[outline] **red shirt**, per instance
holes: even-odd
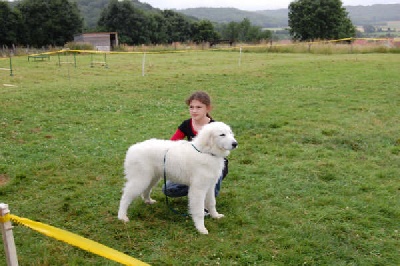
[[[182,122],[182,123],[178,128],[177,130],[171,138],[171,140],[181,140],[187,137],[187,140],[190,141],[199,133],[193,129],[192,120],[191,118]],[[212,119],[210,119],[210,123],[215,121]]]

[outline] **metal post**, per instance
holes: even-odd
[[[18,266],[18,261],[16,249],[13,235],[12,228],[13,228],[10,220],[6,219],[6,215],[10,213],[9,208],[8,210],[8,205],[3,203],[0,203],[0,224],[4,246],[4,248],[6,255],[7,265],[10,266]]]
[[[12,66],[12,62],[11,55],[10,56],[10,76],[13,76]]]

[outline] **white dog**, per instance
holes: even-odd
[[[222,122],[215,122],[205,125],[195,138],[190,142],[182,140],[178,141],[151,139],[131,146],[127,152],[124,164],[124,168],[126,181],[119,207],[118,218],[124,222],[128,222],[127,211],[130,204],[135,198],[141,195],[145,203],[152,204],[157,202],[150,197],[151,190],[165,174],[167,179],[176,183],[188,185],[189,187],[188,197],[189,201],[189,210],[196,228],[201,234],[209,234],[204,224],[204,208],[208,209],[211,217],[216,218],[220,218],[225,215],[217,213],[214,188],[224,168],[224,157],[228,156],[231,150],[237,147],[238,144],[230,127]]]

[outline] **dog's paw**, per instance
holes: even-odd
[[[217,213],[213,215],[210,216],[213,218],[219,219],[224,217],[224,214]]]
[[[147,199],[146,198],[145,203],[151,205],[156,203],[158,201],[151,199]]]
[[[204,227],[205,228],[198,228],[196,229],[200,232],[198,233],[204,234],[208,234],[208,230]]]
[[[129,222],[129,218],[125,215],[126,216],[118,216],[118,219],[126,223],[127,222]]]

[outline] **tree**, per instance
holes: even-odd
[[[0,1],[0,46],[10,46],[13,44],[18,44],[17,33],[18,33],[18,29],[20,25],[20,17],[18,13],[19,12],[14,12],[9,6],[7,2]]]
[[[208,42],[213,42],[219,39],[220,37],[218,33],[214,30],[214,26],[210,21],[206,20],[202,20],[192,24],[192,40],[197,43]]]
[[[261,27],[252,25],[249,19],[245,18],[239,24],[239,40],[245,42],[256,42],[261,40],[270,38],[272,32],[268,31],[263,31]]]
[[[250,20],[248,18],[244,18],[238,25],[239,29],[239,40],[242,41],[248,41],[249,33],[251,29],[251,25],[252,27]]]
[[[295,0],[289,4],[289,20],[290,34],[294,40],[307,41],[318,39],[322,39],[326,40],[331,39],[337,39],[355,36],[355,28],[348,16],[348,14],[343,5],[341,0]]]
[[[73,39],[74,34],[80,33],[82,30],[83,21],[76,3],[77,2],[71,3],[67,0],[54,0],[50,1],[46,0],[23,0],[15,7],[20,11],[23,24],[25,28],[20,33],[21,44],[37,46],[38,47],[48,45],[60,46]]]
[[[222,38],[225,39],[235,42],[238,41],[239,37],[239,27],[237,22],[230,22],[226,25],[224,24],[222,28]]]
[[[156,13],[154,14],[150,13],[148,19],[149,19],[149,23],[148,23],[150,30],[150,42],[154,44],[164,44],[168,43],[167,27],[165,19],[160,13]]]
[[[364,25],[363,28],[365,33],[374,33],[376,30],[375,26],[368,24],[366,25]]]
[[[192,34],[191,29],[191,23],[185,16],[171,10],[165,10],[161,12],[161,13],[165,20],[166,26],[166,33],[168,37],[168,43],[177,42],[183,42],[191,39]]]
[[[121,43],[125,43],[131,45],[150,43],[150,37],[149,20],[147,16],[140,10],[134,7],[131,1],[127,0],[122,1],[115,0],[111,0],[108,6],[103,10],[100,18],[98,22],[98,25],[101,30],[110,31],[115,31],[119,33],[119,38]]]
[[[254,42],[259,41],[263,39],[267,39],[271,37],[271,31],[262,31],[261,27],[255,26],[250,23],[249,19],[245,18],[240,23],[236,22],[231,22],[227,24],[223,25],[221,30],[222,34],[222,38],[230,40],[234,42],[240,41],[241,42]]]

